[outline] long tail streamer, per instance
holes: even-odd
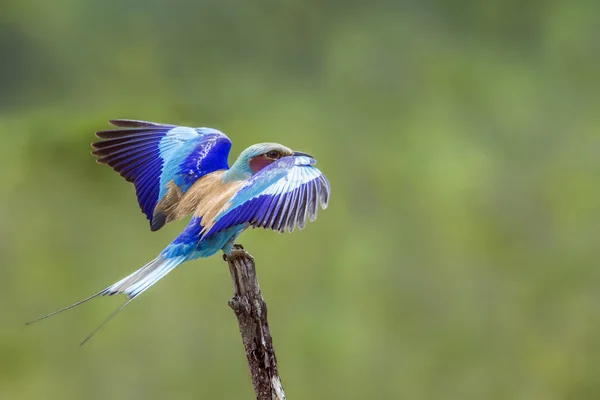
[[[96,297],[106,295],[111,296],[115,294],[124,294],[128,296],[127,301],[120,306],[80,343],[82,345],[89,341],[97,332],[113,318],[133,300],[161,279],[176,267],[186,261],[186,257],[182,256],[170,258],[165,258],[161,255],[156,258],[141,268],[121,280],[101,291],[93,295],[68,306],[26,323],[26,326],[68,310],[84,303]]]

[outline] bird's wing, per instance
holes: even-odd
[[[261,227],[282,232],[292,232],[295,227],[304,228],[307,217],[311,222],[316,219],[319,204],[324,210],[327,206],[330,194],[330,185],[326,177],[313,165],[317,162],[310,157],[302,156],[289,156],[284,157],[264,168],[249,179],[244,185],[223,207],[213,220],[205,225],[203,237],[208,237],[231,227],[242,224],[249,224],[254,227]]]
[[[148,219],[152,230],[158,230],[167,222],[167,215],[161,211],[164,207],[156,207],[163,200],[175,203],[199,178],[215,171],[228,168],[227,160],[231,146],[231,140],[220,131],[209,128],[194,128],[131,120],[113,120],[109,122],[120,129],[101,131],[95,134],[103,140],[93,143],[94,150],[92,154],[98,157],[97,161],[110,166],[128,181],[134,183],[140,208]]]

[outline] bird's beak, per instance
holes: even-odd
[[[292,156],[303,156],[311,158],[315,159],[314,158],[314,157],[306,153],[301,152],[297,152],[295,150],[292,154]]]

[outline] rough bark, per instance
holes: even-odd
[[[234,297],[229,301],[229,305],[235,313],[238,320],[239,327],[245,349],[251,376],[257,400],[286,400],[285,395],[278,372],[277,363],[267,319],[267,306],[261,293],[255,268],[254,258],[244,250],[242,246],[235,244],[230,256],[224,256],[228,263],[234,287]]]

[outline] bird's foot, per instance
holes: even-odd
[[[241,257],[248,257],[253,259],[253,258],[250,254],[246,252],[241,244],[234,244],[231,249],[229,253],[230,254],[224,253],[223,256],[223,260],[227,262],[236,258]]]

